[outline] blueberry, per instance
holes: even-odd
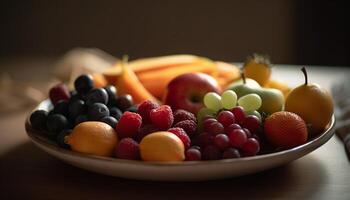
[[[59,133],[63,130],[69,127],[69,123],[65,116],[64,116],[60,114],[54,114],[49,116],[48,116],[46,124],[47,124],[47,126],[49,133],[48,133],[51,138],[56,137],[58,133]]]
[[[123,114],[121,110],[116,107],[111,107],[109,108],[110,116],[111,116],[117,119],[118,121],[122,115]]]
[[[138,109],[136,105],[134,105],[125,110],[127,111],[135,113],[137,113]]]
[[[116,99],[117,95],[116,97],[117,91],[116,87],[112,85],[109,85],[103,88],[106,90],[106,91],[108,95],[108,103],[112,101],[114,100],[112,99]]]
[[[80,94],[85,94],[89,92],[89,91],[93,89],[94,85],[93,78],[91,75],[81,75],[75,80],[74,84],[76,91]]]
[[[88,116],[86,115],[80,115],[76,117],[75,120],[74,124],[75,126],[83,122],[88,121]]]
[[[88,116],[89,120],[93,120],[97,121],[102,118],[106,116],[109,116],[109,110],[107,106],[101,103],[94,103],[94,104],[88,107]]]
[[[46,130],[46,124],[48,113],[47,111],[41,110],[36,110],[31,114],[30,119],[29,118],[32,128],[33,128],[37,130]]]
[[[72,101],[70,102],[69,107],[69,115],[71,119],[75,119],[78,116],[86,113],[86,106],[84,102],[85,101],[83,101],[79,99],[78,99],[74,101]]]
[[[53,113],[56,114],[61,114],[67,117],[68,116],[69,108],[68,110],[69,106],[69,105],[68,101],[64,100],[60,100],[60,102],[59,100],[55,106],[54,105]]]
[[[81,98],[81,96],[75,91],[71,91],[70,93],[71,95],[71,99],[70,97],[69,102],[75,101],[76,100],[80,100]]]
[[[58,145],[63,148],[68,149],[70,149],[70,146],[69,145],[65,143],[65,137],[69,135],[72,131],[71,129],[65,129],[61,131],[57,136],[56,140]]]
[[[111,116],[105,116],[107,117],[103,117],[100,121],[105,123],[109,125],[113,128],[115,128],[118,122],[118,120]]]
[[[133,100],[131,95],[125,95],[117,97],[116,101],[116,105],[120,110],[124,111],[126,110],[133,105]]]
[[[95,88],[88,93],[86,97],[86,104],[89,106],[93,105],[94,103],[98,103],[107,104],[108,100],[108,95],[105,89],[101,88]]]

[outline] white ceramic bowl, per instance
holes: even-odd
[[[274,153],[243,158],[219,160],[213,161],[189,161],[178,163],[172,163],[150,162],[126,160],[82,154],[61,148],[37,132],[32,129],[28,120],[26,122],[26,130],[29,137],[34,144],[51,155],[65,162],[80,168],[99,173],[113,176],[133,179],[148,180],[171,181],[195,181],[208,180],[233,177],[254,173],[286,164],[303,156],[313,151],[328,141],[334,134],[335,119],[333,115],[329,128],[315,138],[300,146],[290,149]],[[48,110],[50,106],[50,101],[46,100],[39,104],[38,109]]]

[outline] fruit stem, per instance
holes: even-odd
[[[305,79],[305,84],[303,85],[307,85],[308,83],[308,77],[307,72],[305,67],[302,67],[301,70],[303,72]]]
[[[241,77],[243,81],[243,84],[246,84],[246,80],[244,72],[241,70],[240,73],[241,73]]]

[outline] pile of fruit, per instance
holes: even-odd
[[[49,139],[56,141],[59,146],[79,152],[93,155],[115,157],[121,159],[152,161],[178,161],[213,160],[246,157],[269,153],[298,146],[320,133],[328,126],[333,112],[332,99],[326,90],[315,84],[308,83],[308,78],[305,68],[302,69],[305,77],[305,83],[293,89],[289,88],[285,83],[270,79],[271,75],[270,62],[265,56],[255,55],[248,58],[243,67],[242,73],[233,65],[222,62],[214,62],[208,59],[189,55],[179,55],[145,59],[128,62],[124,60],[97,79],[89,75],[81,75],[74,82],[74,90],[70,90],[63,82],[50,89],[49,96],[53,106],[50,111],[36,110],[29,116],[32,128],[42,131]]]

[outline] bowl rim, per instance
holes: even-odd
[[[174,162],[147,161],[137,160],[131,160],[121,159],[110,157],[99,156],[77,152],[60,147],[56,144],[43,136],[44,131],[39,131],[35,130],[31,127],[29,119],[30,115],[26,118],[25,125],[26,132],[28,136],[32,141],[52,150],[63,154],[67,154],[70,156],[82,158],[91,160],[106,161],[116,163],[116,164],[121,163],[137,165],[148,166],[171,166],[175,167],[184,166],[192,166],[217,164],[221,164],[245,162],[251,162],[264,159],[280,157],[301,152],[308,149],[314,150],[326,143],[333,136],[336,122],[334,114],[333,114],[330,122],[327,128],[320,134],[303,144],[292,148],[271,153],[247,157],[236,158],[228,159],[214,160],[196,161]],[[51,101],[47,99],[41,102],[34,110],[41,109],[46,111]],[[47,108],[41,108],[45,106]]]

